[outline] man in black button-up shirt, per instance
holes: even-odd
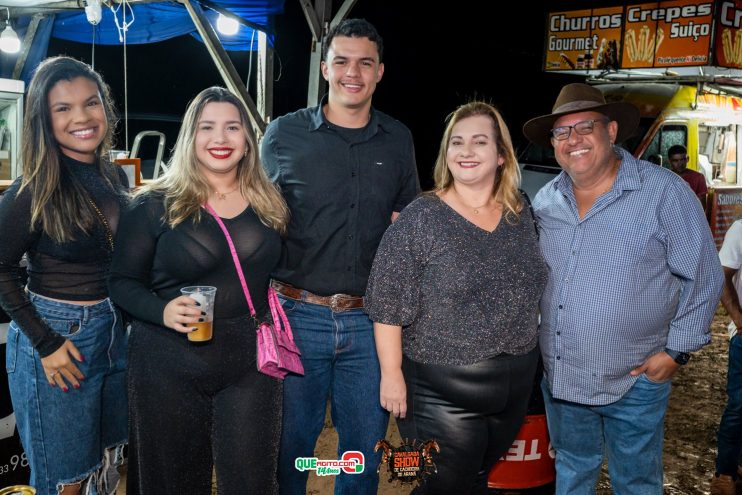
[[[339,434],[339,450],[363,452],[366,464],[362,473],[340,475],[336,480],[336,493],[376,494],[377,486],[375,443],[385,435],[388,417],[379,402],[379,368],[371,323],[362,308],[343,310],[315,302],[336,294],[363,297],[376,249],[384,232],[399,212],[420,192],[410,131],[402,123],[370,107],[373,93],[384,72],[382,40],[372,25],[363,20],[349,19],[329,32],[321,69],[330,89],[318,107],[300,110],[275,120],[268,128],[262,144],[262,158],[269,176],[280,186],[292,214],[275,279],[296,289],[282,291],[294,298],[281,298],[302,355],[306,376],[287,376],[284,383],[284,418],[279,475],[281,494],[304,493],[308,472],[295,468],[295,458],[313,456],[314,446],[322,428],[327,398],[331,395],[333,420]]]

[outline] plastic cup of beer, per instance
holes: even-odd
[[[200,304],[197,308],[206,314],[200,316],[205,321],[192,324],[192,327],[197,329],[187,334],[188,340],[192,342],[205,342],[212,339],[213,331],[213,316],[216,287],[210,286],[190,286],[181,288],[181,293],[186,296],[190,297]]]
[[[109,150],[109,158],[112,163],[116,161],[114,160],[120,159],[124,159],[129,158],[129,151],[125,150]]]

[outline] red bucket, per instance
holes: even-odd
[[[546,485],[555,481],[554,453],[549,440],[547,422],[545,414],[527,415],[522,426],[511,447],[507,452],[493,467],[488,476],[488,487],[492,489],[527,489]]]

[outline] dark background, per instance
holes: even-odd
[[[607,1],[556,1],[544,2],[480,0],[457,0],[444,7],[431,7],[432,2],[405,0],[359,0],[348,17],[364,17],[376,26],[385,41],[385,73],[374,96],[374,106],[405,123],[413,132],[421,181],[424,187],[431,187],[430,176],[444,126],[445,117],[459,105],[476,98],[491,102],[499,108],[510,128],[516,147],[520,149],[526,144],[520,130],[526,120],[549,111],[562,84],[582,80],[577,76],[541,72],[547,12],[621,4],[621,0]],[[166,132],[168,150],[173,146],[180,119],[189,100],[204,87],[224,84],[203,44],[188,35],[164,42],[126,47],[129,124],[129,147],[137,132],[145,128]],[[285,13],[276,17],[274,117],[306,106],[306,98],[311,36],[298,0],[286,0]],[[112,87],[117,106],[124,115],[124,59],[122,46],[98,46],[94,48],[95,65]],[[52,39],[48,55],[64,53],[92,62],[93,46]],[[229,52],[241,76],[245,79],[250,66],[250,53]],[[154,139],[139,152],[142,157],[154,156]],[[124,122],[119,127],[119,147],[124,147]],[[257,67],[253,58],[253,74]]]

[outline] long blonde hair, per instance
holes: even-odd
[[[88,65],[70,57],[61,56],[46,59],[37,68],[29,86],[23,124],[23,138],[21,146],[21,160],[24,168],[19,193],[28,188],[31,195],[31,230],[40,229],[57,242],[66,242],[74,239],[75,229],[89,234],[99,220],[90,202],[88,193],[75,177],[65,172],[61,162],[59,144],[54,136],[48,100],[49,93],[59,81],[71,81],[81,76],[95,83],[99,91],[107,122],[107,130],[96,151],[96,164],[103,178],[113,187],[124,193],[116,168],[106,160],[112,142],[116,118],[108,86],[103,81],[100,75]]]
[[[256,140],[250,126],[247,112],[242,101],[223,87],[210,87],[200,92],[190,103],[186,111],[168,167],[164,175],[149,185],[142,188],[137,192],[138,196],[150,191],[163,194],[165,198],[166,213],[164,220],[172,228],[192,216],[197,223],[201,218],[201,206],[207,202],[211,188],[201,171],[195,150],[195,138],[199,120],[206,105],[213,102],[223,102],[232,104],[238,109],[245,134],[247,153],[240,161],[237,172],[240,191],[249,202],[263,224],[281,233],[285,232],[288,220],[289,210],[282,196],[274,184],[269,181],[260,162]]]
[[[511,223],[517,223],[521,211],[524,205],[519,190],[521,177],[510,134],[507,126],[498,110],[491,105],[481,101],[473,101],[460,106],[447,117],[447,125],[440,146],[434,169],[435,192],[445,192],[454,185],[454,179],[447,165],[447,153],[451,136],[454,126],[462,120],[470,117],[482,115],[489,117],[492,121],[498,154],[504,158],[503,164],[498,168],[493,191],[493,196],[504,205],[505,219]]]

